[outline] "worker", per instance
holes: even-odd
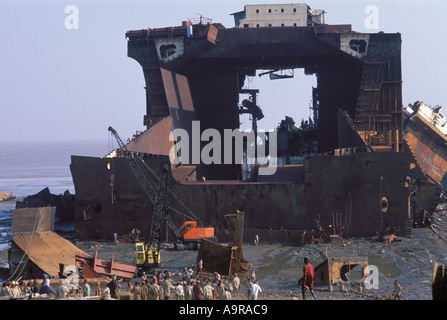
[[[185,300],[194,300],[193,285],[192,281],[187,281],[186,284],[185,289],[184,287]]]
[[[24,294],[27,296],[32,296],[32,291],[33,283],[30,279],[28,282],[26,282],[24,289]]]
[[[201,274],[203,269],[203,260],[199,260],[198,265],[198,273]]]
[[[34,295],[39,294],[40,290],[40,288],[38,284],[38,280],[36,279],[34,279],[33,282],[32,294]]]
[[[226,286],[228,291],[232,294],[233,294],[234,290],[234,285],[232,280],[229,276],[226,281]]]
[[[165,273],[160,271],[158,274],[158,282],[160,286],[163,281],[165,276]]]
[[[141,287],[141,300],[148,300],[149,291],[149,287],[147,281],[147,279],[143,280],[143,285]]]
[[[258,245],[260,241],[260,239],[259,235],[256,234],[255,236],[254,243],[256,245]]]
[[[215,278],[212,285],[213,289],[213,299],[215,300],[219,299],[218,298],[219,287],[218,282]]]
[[[5,281],[2,286],[1,292],[1,296],[9,296],[10,288],[10,283],[9,281]]]
[[[156,300],[156,296],[157,296],[156,290],[154,285],[156,282],[155,283],[153,279],[148,281],[147,280],[148,293],[147,300]]]
[[[223,296],[225,292],[225,286],[226,288],[225,280],[222,279],[221,281],[218,281],[218,286],[219,290],[218,291],[218,295],[219,299],[223,300]]]
[[[395,287],[394,288],[394,299],[397,300],[401,300],[402,296],[402,288],[396,279],[394,282]]]
[[[187,268],[185,266],[184,269],[182,271],[182,277],[183,281],[189,281]]]
[[[204,287],[203,288],[204,296],[203,294],[204,300],[212,300],[214,299],[213,292],[213,288],[210,284],[209,281],[206,281],[206,283]]]
[[[175,300],[184,300],[184,291],[183,286],[181,282],[178,282],[176,287],[175,288]]]
[[[118,237],[117,233],[114,233],[113,236],[114,240],[114,244],[118,245]]]
[[[84,279],[83,293],[83,297],[89,297],[90,295],[90,285],[88,284],[88,280],[86,279]]]
[[[53,288],[52,288],[50,284],[49,277],[47,274],[44,274],[43,277],[43,282],[39,292],[40,294],[55,295],[56,295],[56,293]]]
[[[163,296],[164,300],[169,300],[170,296],[171,289],[175,289],[175,288],[172,284],[170,280],[165,278],[161,284],[161,287],[163,291]]]
[[[117,292],[118,284],[116,280],[117,279],[115,275],[114,276],[113,274],[112,279],[107,285],[107,289],[108,287],[110,292],[110,297],[114,299],[117,299]]]
[[[136,238],[135,232],[135,228],[131,230],[131,233],[130,233],[133,244],[135,241],[135,236]]]
[[[188,269],[189,277],[190,278],[193,276],[194,272],[192,268],[191,267]]]
[[[134,286],[132,294],[133,294],[133,300],[141,300],[141,290],[140,283],[138,282],[136,282]]]
[[[157,293],[157,300],[163,300],[164,298],[164,293],[163,289],[160,284],[157,283],[155,287],[156,287]]]
[[[131,236],[132,240],[134,243],[139,241],[140,232],[141,231],[136,228],[133,228],[131,232]]]
[[[102,294],[101,289],[100,282],[96,282],[96,296],[102,297],[101,296]]]
[[[21,295],[26,295],[26,282],[22,280],[20,280],[18,284],[18,285],[20,289]]]
[[[203,298],[203,288],[200,281],[198,279],[193,286],[194,300],[202,300]]]
[[[305,294],[306,290],[309,290],[316,301],[316,297],[313,289],[314,275],[314,267],[313,265],[309,263],[309,261],[307,257],[305,257],[304,260],[305,265],[303,267],[303,275],[302,290],[303,300],[305,300]]]
[[[156,280],[153,280],[148,286],[148,300],[159,300],[160,294],[161,289]]]
[[[262,290],[260,286],[259,285],[258,281],[254,281],[251,285],[250,291],[249,300],[257,300],[258,294],[262,292]]]
[[[110,288],[108,287],[106,287],[102,294],[101,299],[102,300],[111,300]]]
[[[11,288],[9,292],[9,297],[12,298],[16,298],[20,296],[21,294],[21,292],[17,282],[16,281],[12,281],[11,284]]]
[[[224,290],[224,292],[222,296],[222,300],[231,300],[232,298],[231,292],[229,291],[227,287],[225,287]],[[254,300],[256,300],[255,298]]]
[[[256,282],[256,274],[254,269],[252,269],[251,268],[250,279],[253,283]]]
[[[187,294],[188,296],[187,287],[188,289],[187,284],[187,282],[185,278],[183,278],[183,280],[181,282],[182,288],[183,286],[183,294],[184,300],[189,300]]]
[[[165,277],[166,279],[170,279],[172,276],[172,274],[170,270],[166,270],[164,271]]]
[[[237,274],[234,274],[233,280],[231,281],[233,281],[234,293],[236,295],[238,295],[239,291],[240,283],[240,279]]]
[[[70,292],[69,288],[66,285],[65,281],[61,279],[57,288],[56,289],[56,298],[59,299],[66,298]]]
[[[157,276],[155,273],[152,278],[152,282],[158,284],[158,281]]]

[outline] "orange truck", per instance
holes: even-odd
[[[195,250],[198,246],[200,244],[201,238],[210,238],[215,240],[214,228],[212,227],[199,228],[197,221],[186,221],[179,227],[178,231],[181,236],[183,245],[192,244]]]

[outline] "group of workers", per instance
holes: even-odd
[[[225,300],[240,299],[245,296],[249,300],[258,300],[258,295],[263,292],[252,269],[246,282],[242,284],[238,274],[233,274],[226,279],[216,272],[211,276],[203,275],[199,262],[196,274],[191,268],[186,268],[179,274],[180,280],[174,281],[171,272],[167,270],[154,274],[150,280],[143,271],[140,284],[140,279],[128,282],[128,290],[133,300],[168,300],[173,298],[177,300]],[[42,296],[54,296],[57,300],[69,297],[95,297],[103,300],[118,299],[118,293],[121,289],[121,281],[114,276],[109,280],[104,291],[98,281],[93,293],[87,278],[82,280],[82,285],[72,285],[70,279],[61,279],[56,289],[52,288],[48,275],[44,274],[41,283],[36,279],[28,281],[8,281],[4,282],[0,291],[0,296],[6,296],[12,299],[26,296],[30,298]],[[314,290],[314,266],[309,262],[308,258],[304,258],[303,277],[301,284],[302,298],[306,299],[306,291],[310,292],[313,298],[317,299]],[[400,300],[402,296],[402,288],[396,280],[395,287],[394,299]],[[240,289],[245,286],[245,291]]]
[[[199,265],[197,274],[190,268],[185,268],[179,275],[179,280],[174,280],[170,271],[166,270],[153,275],[149,280],[144,272],[141,279],[129,283],[129,290],[134,300],[167,300],[171,299],[180,300],[231,300],[235,298],[240,299],[241,295],[241,281],[238,275],[234,274],[225,279],[220,274],[216,272],[211,276],[202,275]],[[258,283],[255,279],[249,279],[247,295],[248,299],[256,300],[258,295],[262,290]]]
[[[120,287],[115,275],[107,284],[106,288],[102,290],[100,282],[96,282],[96,286],[92,291],[88,279],[84,279],[79,283],[74,283],[72,279],[60,279],[58,284],[55,289],[52,286],[48,275],[44,274],[42,280],[35,279],[27,281],[22,280],[18,281],[5,281],[2,285],[0,292],[0,297],[8,297],[11,299],[17,299],[50,298],[61,299],[71,297],[96,298],[104,300],[108,300],[113,298],[117,299],[117,293]]]
[[[51,287],[48,275],[44,274],[43,279],[40,284],[37,279],[26,281],[22,280],[16,281],[5,281],[2,285],[0,296],[4,297],[8,297],[12,299],[21,297],[22,296],[48,296],[55,293],[54,289]]]

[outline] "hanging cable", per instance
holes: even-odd
[[[343,234],[345,230],[346,232],[346,237],[349,238],[349,232],[352,216],[352,193],[351,188],[348,192],[347,200],[346,204],[345,221],[345,226],[346,226],[342,233]]]
[[[27,257],[25,262],[24,262],[21,270],[17,277],[14,279],[16,280],[19,278],[23,271],[29,258],[29,248],[32,241],[32,239],[37,228],[38,222],[41,212],[42,207],[41,209],[40,207],[37,212],[37,214],[35,218],[34,223],[33,229],[28,244],[25,248],[24,252],[19,262],[16,267],[15,271],[14,272],[8,279],[8,281],[12,279],[14,277],[23,261],[24,261],[25,256]]]
[[[383,218],[382,201],[382,182],[383,178],[384,177],[380,176],[379,181],[379,201],[380,219],[380,226],[378,236],[379,241],[381,236],[382,230]]]

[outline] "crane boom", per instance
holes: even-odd
[[[173,245],[179,250],[183,250],[183,244],[186,240],[193,243],[195,247],[202,237],[214,237],[214,228],[197,228],[203,224],[200,221],[194,214],[168,186],[168,181],[169,165],[164,165],[161,171],[161,177],[154,172],[136,152],[129,151],[116,131],[111,127],[107,128],[115,137],[119,145],[121,152],[121,156],[127,160],[130,168],[153,205],[153,211],[149,239],[147,243],[136,243],[136,249],[137,265],[143,268],[148,267],[151,269],[158,267],[160,262],[160,249],[162,237],[162,232],[167,224],[175,235],[177,242]],[[185,221],[178,230],[172,219],[170,212],[174,212],[188,218],[193,221]],[[175,209],[175,205],[179,205],[187,211],[189,216]]]
[[[137,179],[153,205],[155,205],[155,200],[158,186],[161,178],[138,156],[136,152],[129,151],[116,131],[116,130],[109,126],[108,130],[113,134],[119,145],[120,149],[125,151],[125,156],[133,173]],[[177,213],[191,220],[197,221],[199,225],[202,225],[201,221],[197,217],[169,187],[167,185],[167,200],[170,211]],[[175,204],[179,205],[189,214],[187,215],[179,211],[175,208]]]

